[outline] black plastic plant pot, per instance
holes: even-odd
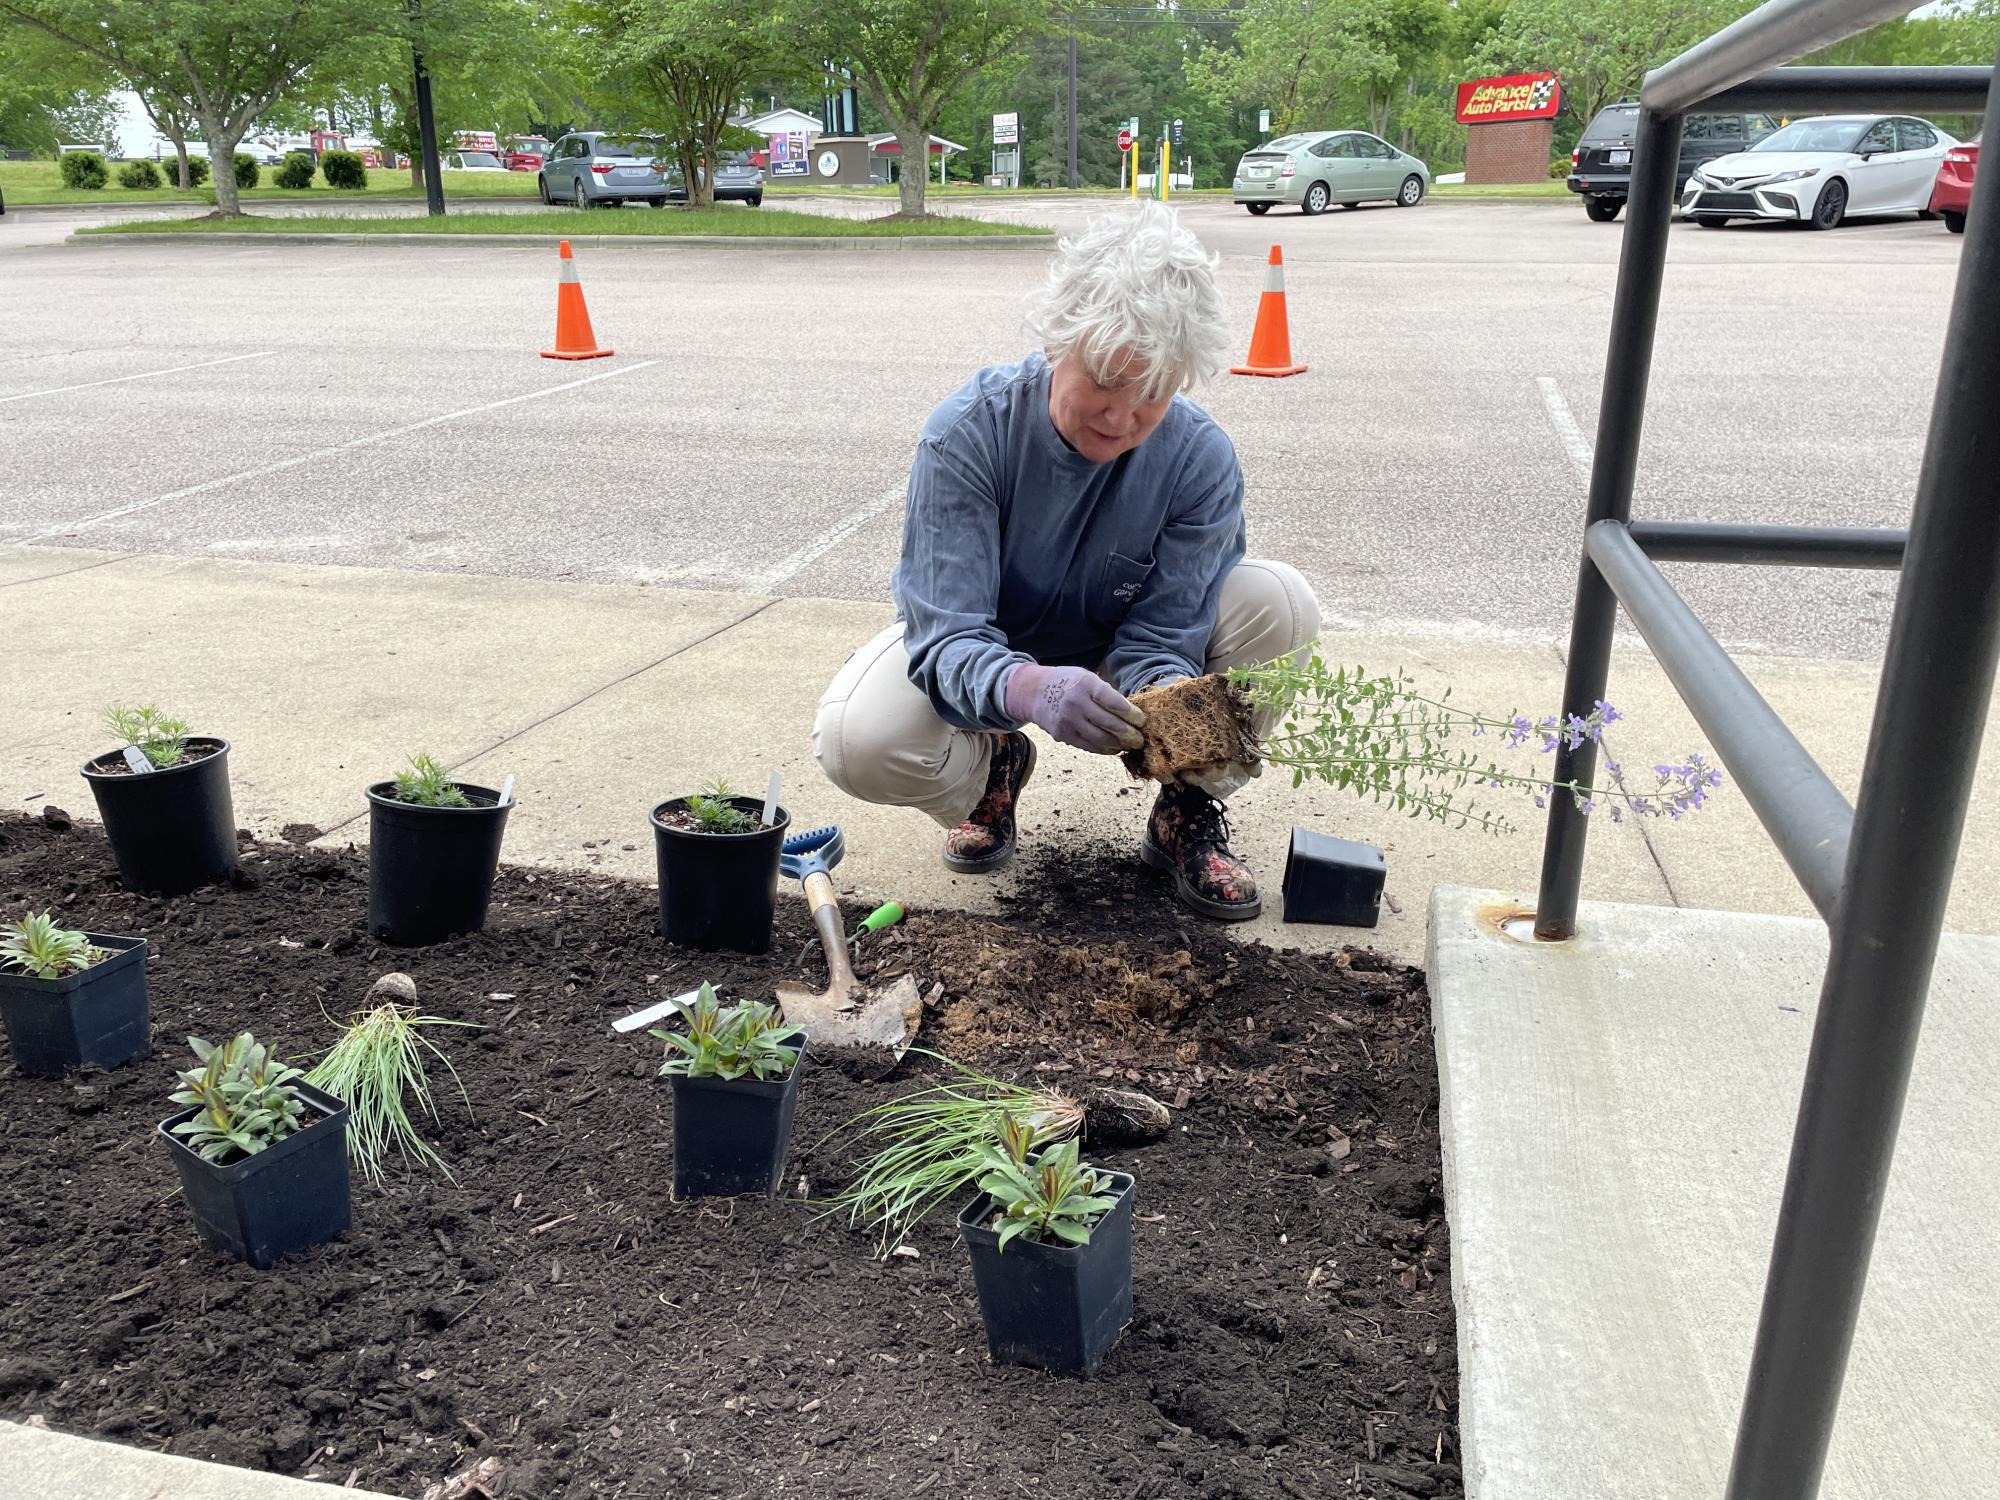
[[[685,797],[660,803],[650,814],[656,842],[661,932],[668,942],[693,948],[761,954],[770,949],[782,846],[790,814],[780,806],[772,826],[743,834],[714,834],[669,826],[661,821],[664,814],[685,810]],[[729,804],[761,820],[763,804],[758,798],[730,797]]]
[[[988,1226],[996,1208],[983,1193],[961,1212],[957,1225],[968,1247],[990,1354],[995,1363],[1033,1365],[1057,1374],[1087,1376],[1095,1371],[1132,1316],[1131,1257],[1134,1178],[1129,1174],[1107,1173],[1118,1196],[1116,1205],[1093,1226],[1087,1245],[1049,1244],[1017,1236],[1001,1251],[997,1232]]]
[[[111,955],[87,968],[53,980],[0,969],[0,1012],[16,1067],[24,1074],[52,1077],[88,1063],[110,1070],[150,1055],[150,1020],[145,970],[147,943],[141,938],[86,933],[91,945]]]
[[[485,921],[511,803],[501,806],[499,791],[467,783],[455,783],[474,805],[466,808],[433,807],[399,801],[393,794],[394,782],[380,782],[366,788],[370,806],[369,929],[374,936],[397,946],[424,946],[458,934],[480,931]]]
[[[136,774],[126,765],[122,751],[113,751],[85,763],[80,770],[91,787],[124,887],[130,890],[178,894],[228,878],[237,869],[237,846],[228,770],[228,741],[199,737],[186,740],[188,758],[174,767]]]
[[[671,1077],[674,1103],[674,1195],[677,1200],[708,1196],[772,1195],[779,1185],[790,1142],[799,1078],[806,1062],[804,1047],[785,1078],[768,1080]]]
[[[313,1118],[306,1127],[258,1153],[220,1166],[204,1159],[171,1130],[195,1115],[193,1108],[172,1116],[156,1128],[169,1147],[202,1241],[210,1249],[267,1270],[282,1256],[295,1254],[333,1240],[351,1226],[351,1202],[346,1133],[349,1111],[347,1104],[311,1086],[295,1083]]]
[[[1372,928],[1378,923],[1386,873],[1385,854],[1379,847],[1317,833],[1294,826],[1283,878],[1283,921],[1293,923],[1311,923]]]

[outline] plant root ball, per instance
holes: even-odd
[[[1084,1111],[1083,1139],[1091,1149],[1146,1144],[1165,1136],[1171,1125],[1171,1116],[1167,1107],[1148,1095],[1133,1090],[1099,1087],[1084,1092],[1081,1101]]]
[[[411,976],[402,972],[391,972],[383,975],[372,984],[365,1000],[371,1008],[383,1004],[395,1003],[407,1006],[415,1006],[418,996],[417,989]]]
[[[1254,759],[1258,751],[1248,698],[1217,673],[1142,690],[1130,700],[1146,714],[1143,748],[1122,753],[1121,759],[1133,778],[1170,782],[1185,772],[1201,771]]]

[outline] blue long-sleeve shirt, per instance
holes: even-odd
[[[1066,446],[1049,416],[1049,365],[1036,353],[1015,364],[987,367],[937,407],[923,429],[912,466],[901,555],[892,590],[904,628],[911,681],[926,693],[942,719],[963,728],[1013,729],[1003,701],[1004,678],[1018,662],[1099,667],[1127,695],[1163,675],[1200,675],[1224,577],[1244,555],[1243,481],[1231,440],[1197,405],[1177,395],[1159,426],[1135,449],[1106,464],[1090,461]]]

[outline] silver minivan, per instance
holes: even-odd
[[[564,136],[550,149],[538,174],[539,193],[543,204],[569,204],[581,209],[641,200],[663,208],[669,200],[667,184],[657,162],[659,144],[649,138],[620,136],[598,132],[581,132]]]
[[[1336,202],[1351,208],[1364,201],[1386,200],[1407,208],[1422,201],[1432,180],[1429,165],[1364,131],[1295,132],[1253,149],[1239,160],[1233,185],[1233,200],[1254,215],[1266,213],[1275,204],[1297,205],[1305,215],[1318,215]]]

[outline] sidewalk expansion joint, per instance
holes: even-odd
[[[141,555],[137,552],[117,555],[48,574],[0,582],[0,589],[46,582],[69,577],[87,571],[130,560]]]

